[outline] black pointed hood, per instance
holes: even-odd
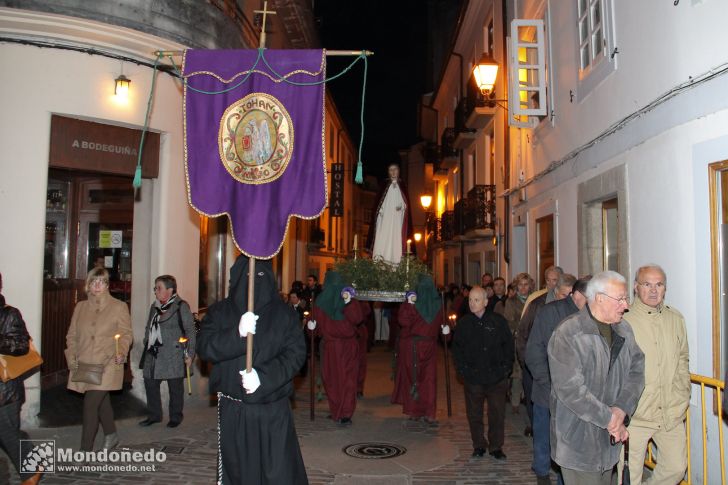
[[[257,313],[269,303],[278,297],[275,276],[273,272],[271,260],[262,260],[256,259],[255,264],[255,274],[254,313]],[[240,255],[232,267],[230,274],[230,288],[228,299],[233,305],[236,311],[241,315],[248,310],[248,271],[250,258],[244,255]]]

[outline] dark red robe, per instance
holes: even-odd
[[[321,371],[324,388],[326,393],[332,419],[337,420],[344,418],[351,418],[356,408],[357,381],[359,373],[359,342],[357,332],[357,325],[364,320],[363,308],[358,301],[352,300],[343,310],[344,320],[333,320],[318,307],[313,308],[314,318],[317,322],[316,333],[322,337],[321,346]]]
[[[395,387],[390,402],[403,405],[403,413],[412,417],[425,417],[434,420],[436,416],[437,384],[437,356],[438,346],[437,342],[443,320],[442,311],[438,312],[432,323],[427,323],[417,311],[414,305],[405,303],[399,306],[398,322],[400,329]]]
[[[357,384],[357,393],[363,393],[365,378],[366,380],[367,366],[368,338],[369,337],[368,326],[369,316],[371,312],[368,302],[356,301],[361,307],[363,315],[363,319],[357,328],[357,336],[359,344],[359,364]]]

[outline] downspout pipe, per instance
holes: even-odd
[[[465,244],[462,239],[460,242],[460,285],[466,284],[467,280],[465,254]],[[461,100],[465,94],[464,77],[463,73],[464,61],[463,56],[459,53],[452,51],[452,55],[458,57],[460,65],[459,75],[460,79],[459,86],[459,100]],[[460,201],[464,198],[465,191],[464,190],[464,150],[459,148],[459,162],[460,194]]]
[[[504,196],[504,213],[502,223],[504,231],[503,234],[503,257],[507,265],[510,265],[510,195]],[[508,116],[504,116],[504,189],[509,189],[510,183],[510,141],[508,120]],[[501,14],[502,20],[503,46],[502,51],[504,59],[507,42],[508,25],[507,12],[508,0],[502,0],[502,10]],[[508,84],[507,70],[503,69],[503,84],[506,88]]]

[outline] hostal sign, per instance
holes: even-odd
[[[344,164],[340,163],[334,163],[331,167],[332,180],[331,184],[330,212],[330,216],[335,217],[342,217],[344,210]]]

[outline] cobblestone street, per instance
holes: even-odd
[[[405,419],[399,407],[388,403],[391,390],[391,353],[381,346],[373,349],[369,356],[369,369],[364,398],[359,400],[352,427],[342,428],[326,418],[328,411],[325,400],[317,403],[315,422],[309,419],[308,380],[298,382],[295,411],[297,429],[310,484],[431,484],[436,485],[483,484],[528,484],[536,482],[530,467],[532,449],[531,440],[523,436],[525,409],[522,405],[518,414],[508,411],[506,421],[505,461],[498,461],[487,455],[483,458],[471,458],[472,449],[465,415],[462,388],[455,378],[452,367],[452,417],[447,417],[443,358],[440,352],[440,373],[438,383],[438,428]],[[143,451],[151,449],[165,451],[166,461],[155,464],[155,471],[103,472],[57,471],[44,477],[42,483],[87,485],[102,483],[169,484],[211,484],[215,482],[217,445],[216,409],[201,399],[189,399],[185,407],[185,422],[174,431],[160,424],[146,429],[137,425],[138,417],[117,421],[122,444],[118,447]],[[351,458],[341,451],[348,444],[371,441],[397,444],[406,447],[406,453],[394,458],[378,460]],[[78,447],[80,426],[59,428],[39,428],[28,431],[32,439],[55,439],[57,447]],[[16,474],[8,469],[7,458],[2,454],[0,460],[0,483],[19,483]]]

